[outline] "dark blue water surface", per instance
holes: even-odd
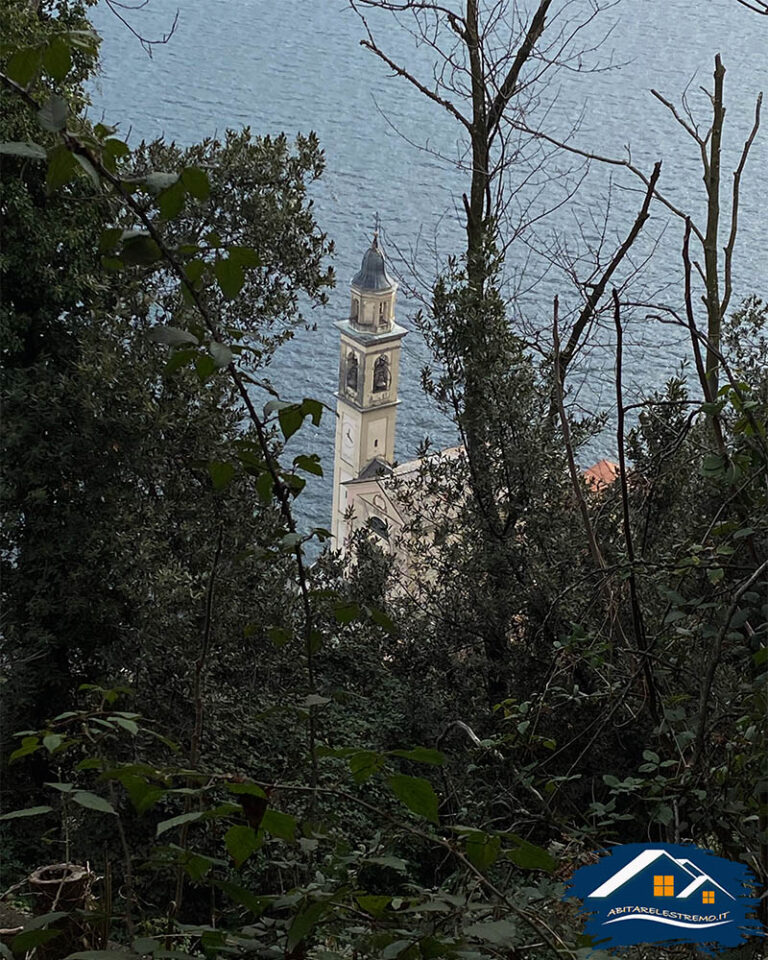
[[[103,3],[94,10],[94,22],[104,38],[102,72],[93,89],[93,114],[131,127],[131,142],[162,135],[185,144],[247,124],[257,133],[316,131],[327,156],[327,173],[314,192],[318,222],[335,241],[338,284],[328,308],[316,314],[317,331],[300,331],[278,358],[271,377],[288,397],[315,396],[333,405],[339,339],[332,322],[347,313],[348,284],[370,239],[375,213],[380,213],[386,249],[402,284],[397,319],[411,331],[404,344],[397,445],[397,458],[408,460],[425,434],[441,445],[454,441],[452,429],[423,399],[418,378],[428,352],[411,322],[422,294],[447,256],[462,249],[461,194],[467,182],[460,128],[447,114],[407,85],[359,45],[364,28],[342,0],[153,0],[142,11],[127,15],[145,37],[162,36],[179,8],[178,28],[168,44],[156,47],[152,59]],[[714,54],[720,51],[726,66],[727,125],[723,155],[726,200],[733,168],[751,126],[757,92],[768,87],[768,19],[750,12],[733,0],[619,0],[581,32],[575,49],[587,50],[610,30],[598,53],[585,53],[580,64],[616,68],[579,73],[577,59],[552,79],[530,120],[560,138],[582,117],[573,144],[619,158],[630,144],[633,163],[649,172],[657,158],[664,161],[661,186],[673,202],[703,222],[703,190],[698,149],[649,91],[652,86],[677,103],[685,88],[693,111],[706,122],[708,105],[698,86],[710,87]],[[529,331],[549,328],[552,295],[561,294],[564,314],[578,306],[580,296],[560,264],[564,256],[577,260],[600,234],[607,201],[611,204],[603,263],[628,227],[642,199],[630,175],[594,165],[579,191],[511,247],[505,278],[518,289],[514,320]],[[734,303],[748,293],[768,294],[768,120],[743,177],[739,243],[736,250]],[[681,224],[659,207],[619,279],[624,282],[634,267],[643,267],[625,298],[679,305]],[[641,308],[631,316],[627,334],[628,390],[633,394],[663,382],[685,350],[675,329],[648,319]],[[595,347],[581,358],[571,400],[586,408],[612,410],[613,331],[607,314],[594,332]],[[330,513],[334,423],[330,414],[312,438],[299,442],[303,450],[311,442],[325,464],[325,478],[312,480],[302,500],[305,521],[326,526]],[[413,66],[429,83],[431,52],[387,18],[370,18],[379,40],[393,58]],[[511,211],[535,217],[565,198],[579,177],[574,174],[543,189],[544,177],[531,178]],[[610,431],[583,454],[587,458],[614,454],[615,440]],[[585,0],[569,0],[562,16],[576,18],[595,5]],[[576,272],[585,279],[590,269],[581,261]],[[519,178],[529,172],[521,158]]]

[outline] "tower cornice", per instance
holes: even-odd
[[[378,332],[363,330],[353,325],[350,320],[344,319],[333,323],[341,333],[364,346],[372,345],[400,339],[405,336],[409,331],[394,322],[389,329]]]
[[[403,402],[399,399],[396,399],[374,404],[362,405],[349,396],[346,396],[337,391],[333,395],[337,401],[345,404],[354,410],[360,413],[369,413],[399,406]]]

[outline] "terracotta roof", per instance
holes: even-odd
[[[598,492],[611,485],[619,475],[619,465],[606,459],[602,459],[585,470],[583,474],[586,481],[589,486],[593,491]]]

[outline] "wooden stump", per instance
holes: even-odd
[[[35,897],[33,909],[36,916],[59,911],[71,913],[84,909],[94,876],[87,867],[72,863],[59,863],[40,867],[29,876],[28,885]],[[83,948],[83,937],[85,925],[81,918],[71,915],[53,922],[49,927],[60,932],[47,943],[38,946],[36,954],[39,960],[61,960],[69,954]]]

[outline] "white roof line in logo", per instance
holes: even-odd
[[[717,887],[731,899],[736,900],[731,894],[688,859],[676,859],[662,849],[648,849],[639,854],[607,880],[587,896],[591,898],[603,898],[609,896],[661,857],[665,857],[686,873],[692,877],[692,881],[676,898],[686,898],[707,881]]]
[[[710,876],[702,871],[689,885],[676,896],[677,899],[683,899],[688,897],[698,889],[706,884],[716,887],[734,901],[736,898],[727,890]],[[690,861],[679,861],[682,865],[691,862]],[[698,869],[695,864],[691,864],[694,869]]]

